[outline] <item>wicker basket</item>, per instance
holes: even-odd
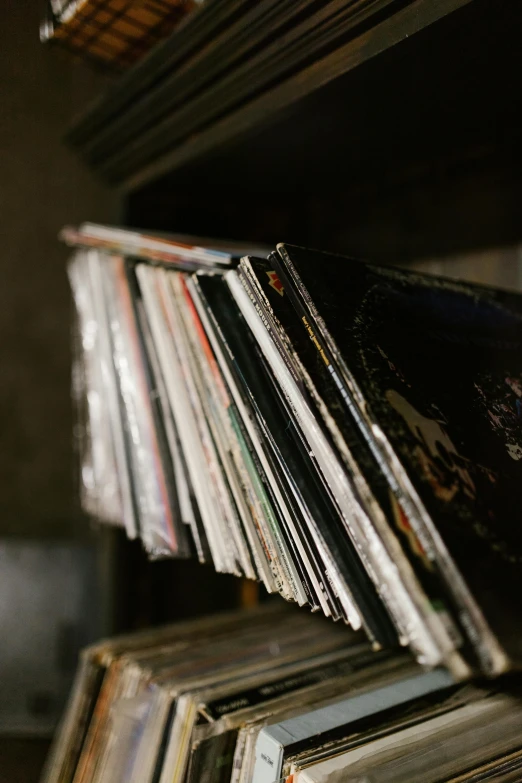
[[[118,71],[123,70],[137,61],[161,39],[167,37],[186,15],[191,13],[202,0],[49,0],[47,20],[41,26],[41,40],[57,42],[81,56]]]

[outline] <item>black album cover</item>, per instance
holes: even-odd
[[[350,376],[345,392],[353,395],[354,388],[362,395],[368,419],[381,431],[426,510],[435,528],[434,544],[441,562],[449,552],[489,625],[509,654],[520,660],[522,637],[516,626],[522,614],[522,526],[519,519],[522,499],[522,297],[515,294],[393,269],[375,267],[344,258],[288,246],[280,246],[278,272],[286,284],[297,287],[310,320],[317,334],[329,336],[324,344],[328,359],[342,358],[337,364],[341,378]],[[494,670],[510,665],[500,656],[489,664]],[[472,639],[479,648],[485,638]],[[478,626],[469,630],[472,637]]]
[[[288,452],[281,452],[272,433],[281,433],[283,438],[288,425],[280,416],[274,400],[268,372],[260,360],[255,342],[235,303],[222,279],[200,276],[198,280],[205,303],[212,315],[219,317],[219,339],[223,347],[223,355],[227,358],[229,368],[239,393],[254,425],[280,491],[300,536],[300,542],[320,589],[334,619],[342,617],[342,610],[324,572],[324,568],[317,555],[314,543],[303,519],[302,504],[296,501],[295,494],[298,490],[289,478]],[[299,553],[293,545],[292,549],[298,565],[302,568]]]
[[[385,476],[371,452],[368,442],[351,415],[347,416],[345,399],[334,382],[321,352],[304,327],[298,311],[299,305],[296,294],[286,280],[284,284],[276,271],[281,263],[276,254],[271,254],[267,260],[249,258],[251,269],[268,302],[285,333],[289,345],[305,369],[314,388],[324,402],[360,472],[369,484],[374,501],[391,523],[396,534],[408,544],[412,541],[412,532],[402,505],[390,489]],[[450,629],[455,643],[465,653],[464,636],[460,629],[452,628],[455,616],[453,596],[446,590],[416,541],[414,550],[409,559],[424,594],[419,596],[418,601],[432,612],[443,617],[445,627]],[[337,453],[339,462],[343,463],[342,453],[337,450],[335,443],[330,436],[330,443]],[[346,472],[351,473],[353,468],[345,465]],[[304,383],[302,393],[309,396]],[[317,420],[321,422],[321,415],[317,410]],[[372,515],[372,510],[368,507],[368,513]],[[327,435],[327,427],[322,429]]]

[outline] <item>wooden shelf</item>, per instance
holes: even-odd
[[[196,59],[194,93],[180,104],[180,94],[165,103],[163,115],[157,120],[158,102],[183,52],[189,57],[189,43],[174,56],[172,49],[175,36],[130,73],[71,131],[71,141],[99,175],[121,188],[128,197],[127,223],[152,229],[182,231],[272,243],[283,240],[383,261],[403,261],[520,241],[522,220],[520,196],[522,181],[522,99],[517,78],[522,66],[522,2],[509,0],[376,0],[374,12],[330,43],[328,51],[285,72],[284,38],[273,38],[282,58],[278,68],[284,76],[263,87],[253,78],[249,97],[228,109],[217,100],[224,76],[196,90],[208,41]],[[234,0],[214,0],[193,19],[199,37],[190,38],[190,23],[184,27],[182,41],[202,41],[206,10],[213,13],[219,36],[230,36],[244,21]],[[114,164],[116,152],[120,156],[118,128],[134,134],[135,162],[127,149],[125,172]],[[326,6],[330,0],[308,0],[308,10]],[[162,144],[148,144],[147,139],[158,138],[158,123],[162,124]],[[141,100],[133,99],[133,87],[145,91]],[[139,132],[130,122],[141,114]],[[340,9],[348,5],[345,0],[336,0]],[[114,153],[102,155],[104,146]],[[182,127],[193,128],[183,136]],[[184,75],[190,80],[191,66]]]
[[[252,30],[252,48],[223,72],[216,56],[221,52],[216,44],[204,48],[202,53],[172,65],[173,71],[165,74],[163,68],[153,82],[154,67],[148,66],[145,81],[142,72],[146,64],[135,70],[136,89],[133,94],[131,76],[122,84],[122,98],[117,88],[71,131],[71,140],[94,168],[109,181],[131,191],[163,175],[221,153],[225,147],[236,147],[269,131],[272,146],[284,150],[289,116],[291,120],[290,134],[293,146],[303,153],[310,142],[315,145],[316,126],[321,115],[310,113],[307,99],[319,104],[320,111],[341,111],[344,117],[351,97],[344,89],[327,90],[326,102],[322,96],[325,88],[361,66],[467,4],[470,0],[385,0],[350,3],[345,0],[316,3],[308,1],[309,15],[295,19],[291,29],[282,24],[268,40]],[[244,36],[250,33],[244,18],[235,23]],[[235,38],[228,30],[223,36],[222,46]],[[325,29],[322,35],[314,32],[320,18]],[[204,81],[201,71],[204,65],[211,71]],[[202,11],[195,20],[204,18]]]
[[[275,121],[193,158],[138,187],[129,196],[129,222],[159,229],[200,231],[217,236],[242,236],[253,241],[286,241],[388,262],[399,262],[521,241],[522,217],[521,95],[515,80],[521,68],[522,3],[476,0],[301,99]],[[198,137],[186,143],[186,150],[204,142]],[[172,151],[171,162],[182,150]]]

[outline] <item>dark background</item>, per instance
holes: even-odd
[[[0,35],[0,399],[0,547],[68,544],[89,537],[89,528],[80,515],[75,486],[71,431],[70,378],[70,298],[65,270],[67,250],[57,242],[57,232],[63,224],[88,219],[110,222],[119,219],[119,198],[91,175],[61,141],[72,116],[106,85],[106,78],[71,60],[66,54],[40,45],[38,34],[41,10],[39,0],[2,0]],[[32,783],[37,780],[48,746],[47,738],[0,737],[0,783]],[[0,656],[0,712],[2,708],[2,681],[8,674],[16,641],[3,635]],[[1,611],[17,616],[23,632],[23,606],[11,597],[8,606],[0,604]],[[33,672],[21,670],[20,678],[31,678]],[[20,659],[19,670],[29,664]]]
[[[0,313],[0,416],[2,440],[0,451],[0,535],[53,536],[71,535],[71,521],[79,517],[71,467],[71,411],[69,399],[70,335],[70,301],[65,269],[67,250],[56,241],[60,226],[88,219],[109,222],[118,219],[119,199],[88,172],[61,140],[74,114],[102,89],[107,81],[99,74],[73,61],[66,53],[40,45],[38,34],[41,10],[39,0],[2,0],[2,23],[0,27]]]

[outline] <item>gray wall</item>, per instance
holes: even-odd
[[[67,53],[40,45],[38,35],[40,8],[38,0],[1,0],[0,59],[0,534],[48,536],[67,534],[84,527],[78,524],[78,507],[73,479],[74,465],[71,444],[72,419],[69,401],[70,347],[70,301],[65,269],[67,250],[59,245],[55,236],[62,225],[87,219],[110,222],[118,219],[118,200],[83,167],[61,141],[70,119],[105,86],[104,78],[72,60]]]

